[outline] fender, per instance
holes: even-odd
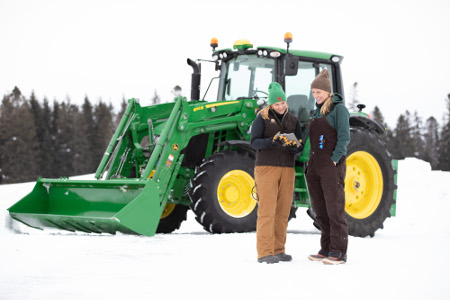
[[[378,135],[383,136],[387,135],[387,129],[382,125],[378,122],[374,120],[369,118],[367,115],[359,114],[357,115],[351,115],[350,118],[350,127],[358,127],[367,129],[375,131]]]
[[[225,141],[218,144],[218,146],[225,146],[238,148],[243,150],[254,156],[256,155],[256,151],[252,148],[249,141],[243,140],[227,140],[229,141]]]

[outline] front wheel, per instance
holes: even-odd
[[[185,205],[180,205],[167,203],[161,216],[160,221],[157,228],[156,233],[170,233],[180,228],[182,222],[186,220],[189,207]]]
[[[198,167],[195,178],[191,181],[192,188],[190,193],[191,203],[191,208],[196,216],[196,220],[208,231],[213,233],[249,232],[256,230],[257,208],[257,201],[252,198],[252,190],[254,186],[254,171],[255,157],[248,152],[228,151],[224,151],[212,155],[203,163]]]

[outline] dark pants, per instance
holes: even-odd
[[[308,167],[306,177],[313,210],[316,214],[316,220],[321,230],[321,250],[328,252],[334,252],[343,256],[347,254],[348,236],[348,229],[346,221],[344,184],[346,169],[346,156],[341,158],[336,166],[332,160],[330,151],[313,151],[308,163]]]

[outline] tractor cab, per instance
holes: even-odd
[[[268,87],[271,82],[277,82],[282,85],[286,93],[289,111],[298,117],[303,128],[305,128],[315,107],[315,102],[310,89],[310,85],[314,78],[325,68],[329,69],[333,92],[343,94],[342,80],[340,76],[340,64],[343,57],[331,54],[307,51],[289,50],[289,45],[292,41],[292,35],[288,32],[285,36],[286,49],[271,47],[255,47],[247,40],[237,40],[232,49],[215,50],[218,44],[217,39],[213,39],[211,43],[213,50],[213,59],[216,65],[216,70],[220,71],[217,101],[229,100],[256,99],[260,108],[264,107],[267,103]]]

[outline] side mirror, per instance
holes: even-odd
[[[359,113],[360,112],[367,106],[363,104],[358,104],[357,107],[359,109]]]
[[[298,71],[299,59],[300,58],[289,53],[285,56],[285,75],[288,76],[293,76],[297,75]]]
[[[221,67],[221,65],[219,61],[217,60],[215,63],[215,71],[219,71]]]

